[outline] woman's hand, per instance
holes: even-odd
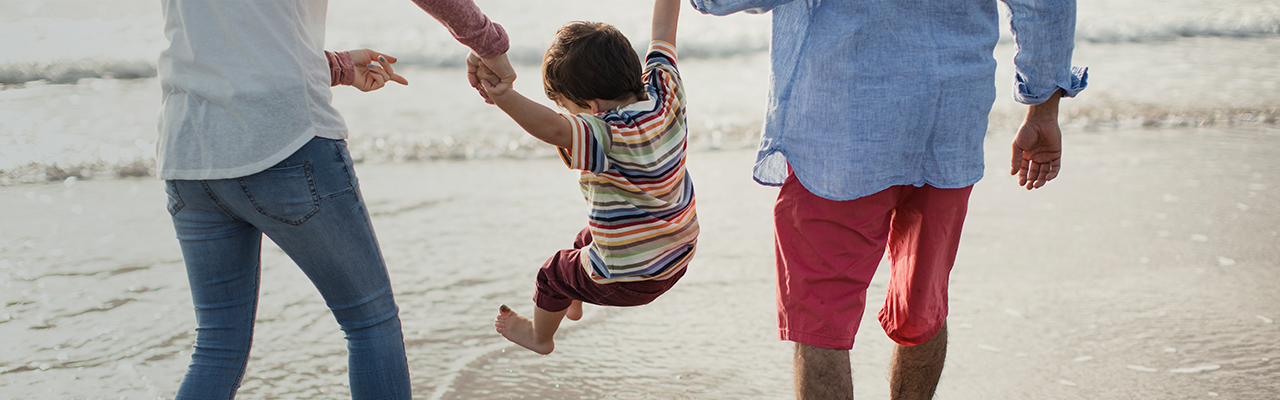
[[[349,50],[355,69],[355,77],[351,85],[362,91],[367,92],[377,90],[385,86],[386,82],[393,81],[405,85],[409,84],[405,78],[395,73],[392,66],[397,60],[396,58],[367,49]]]

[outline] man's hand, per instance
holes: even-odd
[[[409,84],[404,77],[394,73],[392,66],[397,60],[396,58],[367,49],[349,50],[355,69],[355,78],[351,85],[362,91],[367,92],[377,90],[385,86],[386,82],[393,81],[405,85]]]
[[[473,52],[466,57],[467,71],[469,84],[482,96],[488,104],[494,104],[489,95],[501,95],[511,88],[513,83],[516,78],[516,74],[505,53],[489,58],[484,58]],[[489,89],[482,87],[480,80],[488,82]]]
[[[1061,94],[1060,90],[1042,104],[1030,106],[1029,111],[1012,144],[1012,164],[1011,175],[1018,175],[1018,184],[1029,190],[1041,187],[1058,175],[1060,168],[1061,146],[1061,132],[1057,121],[1058,103]]]

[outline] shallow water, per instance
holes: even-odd
[[[0,36],[23,39],[0,41],[0,185],[61,180],[69,176],[104,178],[154,175],[155,119],[160,96],[153,65],[164,42],[157,6],[135,2],[110,5],[80,0],[0,1]],[[1078,101],[1064,102],[1064,123],[1083,130],[1171,126],[1280,125],[1280,11],[1280,6],[1265,0],[1234,0],[1207,5],[1191,0],[1168,2],[1110,2],[1080,1],[1075,64],[1091,66],[1091,84]],[[327,40],[329,49],[374,48],[401,57],[400,70],[412,83],[409,87],[391,87],[368,95],[349,88],[335,88],[335,102],[350,125],[354,155],[372,162],[543,156],[550,153],[492,108],[478,101],[457,67],[466,50],[408,1],[387,1],[370,8],[362,2],[332,2]],[[724,18],[702,16],[687,7],[681,18],[681,66],[688,89],[695,148],[737,148],[753,146],[762,118],[767,79],[768,16],[740,15]],[[621,3],[596,8],[581,0],[492,0],[481,5],[513,33],[511,55],[519,66],[518,88],[527,93],[541,92],[536,64],[557,26],[570,19],[604,20],[616,24],[640,47],[647,36],[648,18],[617,18],[625,14],[648,15],[647,3]],[[1015,127],[1026,108],[1011,101],[1013,45],[1006,36],[996,50],[998,98],[990,118],[995,129]]]

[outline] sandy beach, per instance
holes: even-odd
[[[987,145],[988,175],[975,189],[952,284],[951,345],[939,399],[1130,399],[1266,399],[1280,390],[1280,291],[1280,202],[1280,130],[1263,123],[1209,129],[1141,129],[1066,133],[1063,174],[1044,189],[1026,193],[1006,173],[1008,134],[992,134]],[[774,323],[771,208],[776,191],[750,181],[751,150],[702,150],[690,154],[703,230],[699,252],[687,276],[668,294],[649,306],[627,309],[588,307],[583,321],[565,324],[555,354],[541,357],[508,343],[491,330],[498,304],[528,311],[535,268],[582,227],[585,211],[572,174],[551,158],[360,165],[358,170],[392,274],[404,325],[416,397],[431,399],[790,399],[790,344],[777,341]],[[0,187],[0,209],[6,210],[0,243],[0,399],[170,399],[189,360],[194,324],[180,254],[164,209],[162,185],[152,178],[87,180]],[[263,287],[253,354],[241,398],[346,398],[345,350],[341,335],[319,296],[293,264],[268,241],[264,252]],[[882,399],[887,393],[886,369],[891,343],[873,322],[862,327],[853,354],[857,397]],[[869,294],[869,316],[883,299],[884,276],[878,276]]]
[[[1011,100],[1015,44],[1006,32],[995,49],[997,99],[989,119],[986,178],[976,186],[951,285],[949,352],[938,399],[1275,399],[1280,391],[1280,135],[1280,6],[1273,0],[1080,1],[1073,64],[1091,67],[1090,87],[1077,98],[1062,102],[1063,174],[1043,189],[1027,192],[1007,175],[1009,142],[1026,107]],[[702,236],[689,272],[675,288],[648,307],[587,309],[583,320],[563,324],[554,354],[542,357],[505,341],[491,325],[500,303],[529,313],[536,268],[584,227],[587,212],[572,172],[497,110],[478,101],[458,67],[466,49],[409,1],[331,2],[326,49],[374,48],[402,58],[397,68],[412,84],[371,93],[335,87],[333,102],[350,126],[350,146],[400,305],[416,399],[641,399],[780,400],[793,398],[790,343],[776,340],[771,209],[778,190],[753,183],[750,175],[769,82],[769,16],[681,16],[680,64],[689,92],[690,171],[697,191]],[[166,42],[156,4],[0,0],[0,36],[23,40],[0,40],[0,348],[0,399],[172,399],[190,358],[195,322],[182,259],[154,169],[155,115],[161,97],[154,62]],[[348,399],[345,342],[318,293],[283,252],[266,240],[253,354],[239,395],[243,399]],[[573,18],[614,22],[631,38],[647,37],[649,18],[622,19],[618,15],[647,15],[650,4],[622,2],[604,8],[585,0],[489,0],[482,6],[513,34],[510,56],[522,76],[515,87],[528,95],[542,92],[538,64],[556,27]],[[884,296],[887,266],[883,265],[869,293],[867,315],[852,354],[857,399],[887,399],[887,365],[893,344],[873,321]]]

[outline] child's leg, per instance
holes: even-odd
[[[517,314],[505,305],[501,305],[499,314],[495,320],[495,327],[497,331],[509,340],[526,348],[543,355],[551,353],[554,349],[553,337],[568,309],[555,312],[547,311],[541,308],[535,307],[534,316],[532,320]]]
[[[583,315],[583,303],[578,300],[574,300],[570,306],[567,310],[566,314],[566,318],[571,319],[569,320],[577,321],[581,319]]]

